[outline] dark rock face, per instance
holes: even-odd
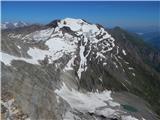
[[[101,25],[93,25],[81,20],[66,19],[64,20],[56,20],[45,26],[30,26],[13,30],[2,30],[2,58],[4,54],[4,59],[1,63],[2,71],[2,95],[5,96],[8,94],[13,97],[8,97],[8,99],[3,99],[4,103],[13,99],[15,104],[21,113],[23,113],[22,117],[33,119],[59,120],[63,119],[90,120],[116,120],[131,119],[135,120],[144,118],[147,120],[158,120],[158,116],[154,112],[159,114],[160,108],[160,95],[158,94],[160,90],[160,75],[158,70],[160,55],[159,51],[150,48],[139,40],[120,28],[111,29],[106,31]],[[92,112],[87,106],[84,101],[94,99],[88,103],[91,103],[97,100],[98,102],[89,107],[91,108],[95,105],[104,104],[106,105],[96,107]],[[102,96],[106,96],[105,90],[111,91],[111,97],[116,103],[110,100],[102,101],[103,97]],[[3,106],[2,113],[4,114],[3,118],[6,119],[13,116],[6,117],[8,107]],[[10,64],[6,63],[11,59],[12,57]],[[104,94],[99,98],[100,94]],[[71,104],[75,102],[75,106]],[[6,53],[12,56],[9,56],[4,53]],[[110,106],[110,102],[113,104]]]
[[[53,21],[46,25],[46,26],[55,28],[59,25],[57,23],[61,20],[55,20]]]

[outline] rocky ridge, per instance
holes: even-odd
[[[146,92],[140,87],[147,84],[144,81],[150,82],[145,73],[146,71],[144,67],[148,68],[147,74],[150,70],[150,66],[143,63],[142,60],[135,50],[131,51],[118,38],[114,35],[112,31],[108,31],[100,25],[91,24],[81,19],[66,18],[66,19],[54,21],[47,25],[34,29],[29,26],[23,29],[23,33],[18,30],[2,31],[2,49],[1,53],[2,57],[1,61],[2,71],[2,95],[6,93],[6,91],[14,96],[16,103],[22,110],[27,115],[27,119],[46,119],[61,120],[59,119],[68,120],[114,120],[158,120],[158,116],[152,111],[152,107],[146,102],[133,94],[145,97]],[[152,74],[153,79],[158,84],[160,83],[158,73],[153,69]],[[125,41],[127,38],[123,33],[122,37]],[[136,56],[135,61],[130,60]],[[128,40],[128,45],[132,44]],[[143,66],[138,66],[141,62]],[[139,71],[145,71],[140,74]],[[5,116],[4,119],[8,119]],[[150,99],[145,98],[149,101]],[[139,81],[142,77],[143,79]]]

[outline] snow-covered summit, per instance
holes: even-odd
[[[66,26],[66,27],[70,27],[70,29],[74,31],[89,32],[89,31],[93,32],[97,32],[99,30],[97,26],[93,24],[90,24],[81,19],[66,18],[64,19],[62,19],[58,24],[58,25],[60,28]]]
[[[101,61],[106,62],[106,59],[105,54],[110,51],[115,47],[114,38],[102,27],[98,27],[98,26],[94,24],[90,24],[85,21],[81,19],[66,18],[59,21],[56,21],[57,26],[56,27],[48,28],[30,33],[25,35],[21,35],[21,34],[17,35],[9,34],[10,37],[15,39],[20,39],[24,41],[28,41],[29,42],[34,41],[37,43],[41,41],[45,42],[45,45],[49,48],[48,50],[44,50],[34,47],[33,49],[31,46],[27,52],[32,58],[31,59],[33,60],[27,59],[25,60],[30,63],[37,64],[39,60],[43,60],[47,55],[49,58],[49,63],[51,63],[56,60],[60,58],[65,54],[72,54],[74,56],[80,57],[79,66],[78,70],[77,71],[78,77],[81,78],[82,71],[83,72],[87,70],[87,66],[88,60],[95,56],[97,56],[92,59],[101,59]],[[23,22],[13,24],[16,26],[23,24],[24,26]],[[68,27],[71,31],[66,31],[64,27]],[[73,32],[75,34],[70,34]],[[78,56],[77,52],[79,52]],[[19,58],[22,60],[24,59]],[[91,58],[88,57],[90,56]]]
[[[101,61],[106,61],[105,54],[110,51],[115,47],[114,41],[116,41],[114,39],[105,29],[94,24],[90,24],[85,21],[81,19],[77,19],[67,18],[59,21],[55,21],[57,22],[57,26],[56,27],[48,28],[30,33],[22,36],[21,34],[19,35],[12,35],[11,33],[10,37],[15,39],[16,38],[26,41],[30,42],[33,41],[37,43],[41,41],[45,42],[45,45],[49,48],[48,50],[44,50],[34,47],[35,48],[31,48],[26,52],[32,57],[32,61],[27,59],[26,61],[30,62],[34,63],[32,64],[38,63],[39,60],[44,60],[45,56],[49,56],[50,60],[49,60],[51,64],[54,60],[60,59],[58,58],[62,57],[65,54],[71,54],[74,56],[80,57],[79,68],[77,72],[78,73],[78,77],[81,78],[82,71],[83,72],[87,70],[87,65],[89,57],[93,56],[97,56],[95,58],[103,60]],[[67,32],[66,27],[70,29],[72,31],[68,31]],[[76,55],[78,51],[79,53],[80,54]],[[14,24],[17,25],[19,24]]]
[[[56,20],[46,25],[36,27],[34,26],[24,27],[19,30],[4,30],[2,33],[2,44],[1,58],[3,73],[2,79],[6,89],[11,91],[15,94],[14,98],[20,107],[24,108],[24,113],[29,113],[29,118],[34,119],[42,119],[67,120],[112,120],[110,119],[119,120],[145,120],[145,118],[151,119],[153,115],[143,101],[138,102],[138,98],[127,93],[121,93],[121,90],[129,91],[138,90],[143,86],[134,83],[139,83],[140,79],[137,79],[139,75],[138,66],[134,63],[133,59],[127,59],[134,57],[134,53],[137,50],[130,51],[130,48],[134,49],[129,41],[125,44],[125,38],[127,42],[128,37],[123,32],[118,33],[110,30],[106,30],[103,26],[89,23],[82,19],[65,18],[61,20]],[[135,112],[133,113],[125,108],[125,106],[133,107]],[[25,23],[16,23],[13,25],[18,26]],[[146,73],[141,77],[147,78]],[[143,83],[147,86],[144,79]],[[132,89],[132,85],[136,87]],[[9,110],[11,108],[7,106]]]

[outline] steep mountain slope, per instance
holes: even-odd
[[[158,120],[158,116],[152,111],[156,111],[159,115],[160,98],[159,94],[160,77],[158,71],[155,70],[153,66],[144,61],[145,57],[147,61],[151,61],[154,59],[149,59],[142,48],[144,48],[143,45],[137,43],[134,38],[124,31],[119,28],[116,28],[112,30],[106,30],[100,25],[91,24],[81,19],[75,19],[68,18],[61,20],[56,20],[45,26],[30,26],[13,30],[2,30],[2,49],[1,53],[2,57],[1,61],[2,73],[2,103],[3,109],[2,113],[4,119],[18,119],[18,117],[28,119],[65,120]],[[159,57],[155,56],[154,61],[156,58],[155,64],[159,64]],[[144,45],[147,50],[148,47]],[[156,53],[151,50],[154,54]]]
[[[116,29],[111,30],[111,34],[120,41],[123,41],[123,47],[126,48],[130,55],[127,59],[129,61],[136,67],[136,65],[138,69],[137,72],[138,72],[140,76],[137,76],[136,82],[135,85],[137,84],[140,88],[142,93],[144,93],[146,97],[145,98],[150,99],[149,101],[153,103],[152,106],[154,103],[156,108],[157,106],[157,112],[159,112],[159,109],[157,103],[159,104],[159,102],[158,102],[160,98],[157,96],[158,90],[159,92],[159,87],[158,87],[160,71],[159,72],[160,58],[160,52],[156,49],[151,46],[150,46],[144,42],[143,41],[143,40],[137,37],[131,35],[125,31],[119,28],[114,28]],[[138,93],[139,95],[140,91],[138,91],[137,95]],[[156,95],[152,94],[155,93]],[[138,82],[139,80],[141,82]],[[143,97],[143,96],[144,95],[140,96]],[[150,98],[148,97],[149,95],[150,97]],[[157,102],[154,101],[157,100]],[[125,38],[123,37],[126,36]],[[145,75],[142,75],[143,74]],[[153,97],[154,96],[156,97]]]

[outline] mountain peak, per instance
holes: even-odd
[[[81,22],[79,23],[84,22],[82,19],[70,18],[66,18],[62,19],[62,21],[71,22]]]
[[[18,22],[13,23],[16,27],[23,26],[27,26],[28,24],[22,21],[18,21]]]
[[[143,63],[140,51],[144,49],[135,43],[130,41],[135,39],[117,28],[119,30],[111,30],[109,31],[102,26],[97,24],[91,24],[82,19],[66,18],[59,20],[55,20],[45,26],[31,26],[18,29],[8,30],[2,32],[2,49],[1,53],[2,57],[1,61],[3,71],[2,82],[6,87],[3,88],[3,95],[9,96],[5,91],[13,91],[13,95],[9,92],[14,99],[8,98],[7,103],[5,97],[3,99],[5,105],[9,103],[15,99],[16,103],[21,107],[24,108],[24,113],[29,113],[33,110],[32,114],[28,114],[29,119],[39,119],[46,118],[44,119],[64,120],[68,119],[69,120],[77,119],[82,120],[96,120],[94,119],[102,120],[106,119],[127,120],[142,120],[143,118],[147,120],[156,120],[156,116],[150,110],[145,101],[131,94],[135,94],[144,98],[146,94],[149,96],[146,100],[151,101],[155,108],[159,106],[157,94],[153,94],[160,90],[158,85],[160,85],[159,79],[157,74],[148,64],[148,70],[146,69],[147,64]],[[148,84],[152,87],[152,91],[148,91]],[[155,60],[154,53],[148,56],[153,56]],[[30,93],[25,91],[30,89]],[[51,105],[54,109],[49,109]],[[131,114],[132,110],[136,114]],[[10,118],[14,117],[14,115],[8,117]]]

